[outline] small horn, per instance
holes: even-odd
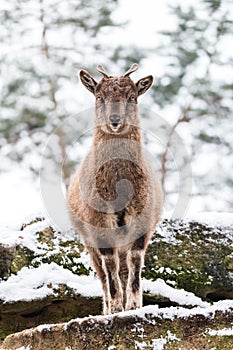
[[[124,76],[128,76],[132,73],[138,69],[138,64],[134,63],[124,75]]]
[[[106,77],[107,77],[108,79],[109,75],[105,69],[104,70],[103,66],[99,65],[97,66],[97,70],[101,73]]]

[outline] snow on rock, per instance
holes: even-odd
[[[0,300],[7,302],[23,300],[31,300],[45,297],[54,293],[53,289],[57,287],[60,284],[66,284],[68,287],[73,289],[76,293],[86,297],[98,297],[102,296],[102,291],[100,281],[92,274],[88,276],[77,276],[70,271],[54,263],[43,264],[37,268],[31,268],[25,267],[20,270],[17,275],[11,275],[8,280],[0,282]],[[203,301],[192,293],[176,289],[168,285],[161,279],[154,281],[143,279],[143,291],[161,295],[168,298],[172,301],[176,302],[180,305],[188,305],[204,307],[208,307],[209,303]]]
[[[177,303],[180,305],[190,305],[204,307],[208,307],[210,304],[207,302],[202,301],[202,299],[194,295],[193,293],[185,291],[184,289],[181,290],[175,289],[170,286],[166,284],[166,282],[161,279],[157,279],[156,281],[151,281],[143,279],[143,289],[145,292],[149,292],[153,294],[158,294],[164,297],[168,298],[172,301]]]
[[[210,347],[217,339],[207,334],[210,327],[215,328],[222,327],[222,334],[226,334],[225,328],[232,319],[233,301],[225,300],[226,301],[217,302],[207,308],[195,307],[191,309],[180,307],[161,308],[149,305],[142,308],[125,312],[104,316],[92,316],[74,319],[66,323],[44,325],[22,331],[22,332],[10,335],[3,341],[3,350],[10,350],[17,349],[21,346],[31,346],[43,350],[51,349],[58,350],[63,350],[67,347],[72,349],[83,348],[88,344],[91,349],[103,348],[114,349],[115,344],[123,349],[127,348],[163,350],[168,347],[173,343],[178,343],[179,348],[187,348],[187,344],[194,349],[196,344],[196,340],[199,341],[202,349]],[[176,334],[177,330],[180,333],[178,338]]]
[[[62,263],[58,265],[51,260],[45,261],[45,257],[55,254],[60,248],[59,243],[61,240],[74,241],[74,233],[69,231],[61,234],[53,229],[48,218],[35,219],[29,224],[24,225],[22,230],[15,230],[7,228],[0,231],[0,243],[11,246],[18,245],[25,247],[31,250],[36,256],[33,261],[39,265],[24,266],[16,275],[12,275],[5,281],[0,281],[0,299],[6,302],[39,299],[55,293],[54,290],[61,284],[67,285],[67,287],[73,289],[75,293],[87,297],[98,297],[102,296],[101,286],[99,281],[90,270],[87,270],[89,276],[78,275],[72,267],[77,267],[78,263],[90,268],[90,262],[86,252],[77,252],[80,254],[73,258],[71,267],[69,267]],[[150,276],[146,275],[147,279],[143,279],[142,283],[144,292],[165,297],[180,305],[184,305],[197,306],[205,308],[209,306],[209,303],[205,302],[199,297],[182,289],[173,288],[162,279],[158,278],[152,281]],[[164,240],[174,245],[180,244],[174,235],[175,229],[180,231],[179,222],[173,222],[173,226],[169,227],[168,222],[165,222],[158,227],[159,236],[158,239],[160,242]],[[38,240],[38,233],[48,228],[49,226],[53,232],[52,238],[47,236],[50,246],[45,242]],[[165,268],[169,276],[173,271],[169,268]],[[62,252],[66,254],[68,250],[65,247]],[[182,223],[189,228],[187,223]],[[225,243],[229,246],[229,240]],[[221,233],[217,232],[218,238]]]
[[[19,228],[18,230],[14,230],[10,228],[4,226],[0,226],[0,244],[2,244],[8,246],[21,245],[35,252],[38,252],[37,232],[43,231],[45,229],[49,226],[50,226],[50,223],[48,219],[42,219],[44,220],[37,221],[27,226],[22,230]],[[33,218],[35,221],[35,216]]]
[[[127,311],[119,313],[119,317],[122,317],[136,315],[142,318],[146,315],[151,314],[160,318],[168,319],[173,320],[176,318],[183,318],[196,315],[202,315],[205,317],[213,317],[217,311],[227,312],[229,309],[233,309],[233,300],[223,300],[225,301],[220,301],[213,304],[205,308],[200,307],[196,307],[189,309],[182,307],[176,307],[160,308],[156,305],[149,305],[142,308],[130,311]]]
[[[224,329],[217,330],[209,329],[206,333],[211,336],[233,336],[233,328],[222,328]]]
[[[157,339],[152,339],[149,343],[144,341],[140,342],[139,341],[135,341],[135,349],[141,350],[150,348],[154,350],[163,350],[165,345],[169,343],[167,342],[179,342],[180,340],[180,339],[176,337],[177,336],[168,330],[167,333],[166,337],[161,336]]]
[[[152,344],[153,344],[152,347],[153,345],[153,350],[163,350],[165,345],[167,344],[167,342],[166,338],[160,337],[162,338],[157,339],[153,339]]]
[[[197,212],[195,213],[188,213],[185,219],[190,221],[191,220],[197,221],[200,222],[211,225],[212,226],[229,226],[233,225],[233,213],[227,212]]]
[[[148,322],[150,322],[148,316],[149,315],[163,319],[171,320],[172,321],[178,318],[186,318],[191,316],[200,315],[204,316],[206,318],[214,318],[216,312],[220,311],[224,313],[230,310],[233,310],[233,300],[226,300],[217,302],[205,308],[199,307],[190,308],[192,309],[181,307],[171,307],[161,308],[157,305],[148,305],[138,309],[120,312],[112,315],[102,316],[93,316],[81,318],[74,319],[64,324],[64,329],[67,329],[68,326],[74,322],[78,322],[80,324],[90,319],[94,321],[101,322],[107,322],[111,320],[115,317],[123,318],[128,317],[136,316],[139,318],[145,319]],[[46,329],[52,328],[52,325],[45,325]],[[40,326],[39,330],[42,331],[44,328]],[[169,332],[169,340],[172,336]],[[154,323],[153,319],[151,322]]]
[[[93,276],[77,276],[70,271],[54,263],[50,264],[43,264],[37,268],[31,268],[25,267],[21,269],[17,275],[11,275],[7,281],[2,281],[0,284],[0,300],[7,302],[18,301],[22,300],[26,301],[43,298],[54,293],[53,289],[60,284],[65,284],[76,291],[77,293],[87,297],[101,296],[102,294],[101,286],[99,280]],[[53,288],[50,288],[52,284]]]
[[[61,324],[64,330],[67,330],[72,324],[77,323],[80,325],[87,322],[96,323],[102,323],[107,324],[117,317],[119,318],[136,317],[139,319],[143,319],[147,322],[154,324],[155,322],[153,318],[155,317],[161,319],[165,319],[173,321],[178,318],[186,318],[194,316],[202,316],[213,319],[216,313],[220,312],[224,313],[233,310],[233,300],[226,300],[222,301],[216,302],[214,304],[209,306],[205,308],[198,307],[190,308],[192,309],[181,307],[171,307],[161,308],[157,305],[149,305],[135,310],[125,311],[109,315],[88,316],[88,317],[72,319],[72,320],[66,323]],[[217,331],[208,329],[206,333],[210,335],[215,335],[216,331],[218,335],[232,335],[233,329],[231,328],[229,329],[225,328]],[[52,324],[42,325],[36,327],[37,331],[41,332],[52,329],[56,325]],[[169,331],[167,331],[166,339],[170,341],[179,341],[180,339],[174,334]],[[139,323],[140,327],[131,329],[132,332],[143,333],[141,325]],[[149,316],[154,316],[152,318]]]

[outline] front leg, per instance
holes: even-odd
[[[102,265],[102,256],[97,248],[85,245],[90,255],[92,265],[95,271],[101,282],[103,291],[103,313],[105,314],[109,314],[109,302],[110,304],[109,295],[109,290],[108,286],[107,277]]]
[[[119,259],[118,254],[116,249],[110,248],[100,248],[99,250],[102,255],[102,266],[106,276],[107,280],[107,287],[108,299],[109,303],[104,309],[105,314],[109,313],[110,314],[118,312],[123,311],[123,293],[121,283],[119,276]]]
[[[142,296],[141,275],[142,267],[144,263],[144,259],[146,243],[146,237],[142,236],[134,242],[131,249],[128,253],[127,261],[129,274],[128,275],[128,281],[126,291],[127,300],[126,301],[126,305],[125,310],[129,310],[142,307]]]
[[[123,305],[125,309],[125,307],[127,298],[126,291],[128,280],[128,275],[129,271],[128,270],[127,255],[128,255],[127,251],[125,251],[119,253],[120,264],[119,277],[120,275],[121,284],[123,292]]]

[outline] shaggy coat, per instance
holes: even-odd
[[[137,98],[149,89],[153,80],[152,76],[148,76],[139,80],[135,85],[128,75],[138,68],[135,63],[124,76],[118,77],[109,76],[102,66],[98,66],[98,69],[104,76],[98,84],[90,74],[83,70],[79,73],[81,80],[85,87],[94,94],[96,101],[96,111],[94,135],[92,146],[89,152],[82,162],[68,190],[68,207],[72,223],[77,233],[82,236],[85,246],[90,254],[93,266],[102,283],[103,293],[104,315],[125,310],[133,309],[142,306],[141,274],[146,248],[160,216],[162,205],[162,195],[159,184],[154,173],[143,152],[142,146],[137,104]]]

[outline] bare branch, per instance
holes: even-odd
[[[172,127],[168,135],[168,139],[167,141],[165,150],[161,158],[161,169],[162,177],[161,182],[163,191],[165,194],[165,183],[167,172],[167,158],[169,150],[171,146],[171,143],[173,135],[174,134],[176,129],[180,123],[185,122],[186,122],[189,120],[188,115],[191,108],[191,104],[189,104],[185,109],[182,116],[180,117]]]

